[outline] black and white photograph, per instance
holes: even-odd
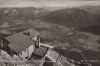
[[[100,66],[100,0],[0,0],[0,66]]]

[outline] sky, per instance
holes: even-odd
[[[89,5],[96,6],[100,5],[100,0],[0,0],[0,7],[25,7],[29,6],[40,7],[71,7],[80,6]]]

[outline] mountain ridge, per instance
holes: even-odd
[[[85,27],[89,26],[96,25],[100,24],[98,21],[97,16],[98,15],[95,15],[81,9],[76,8],[72,8],[70,9],[64,9],[52,12],[47,15],[43,17],[43,21],[53,23],[59,24],[67,27],[72,27],[77,28],[84,27],[87,26]]]

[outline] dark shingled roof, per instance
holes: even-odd
[[[39,55],[37,56],[43,57],[47,52],[49,48],[44,46],[40,46],[40,47],[35,49],[34,54]]]
[[[14,52],[19,53],[20,52],[35,42],[32,40],[31,39],[31,38],[39,35],[39,33],[33,29],[29,29],[24,31],[23,31],[19,33],[17,33],[11,36],[5,38],[7,41],[8,39],[9,45],[8,45]],[[23,33],[28,33],[26,32],[30,32],[30,35],[27,35]]]

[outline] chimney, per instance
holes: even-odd
[[[36,44],[36,48],[39,48],[40,46],[40,37],[37,36],[37,40],[35,46]]]
[[[29,31],[30,36],[32,32],[30,28]]]

